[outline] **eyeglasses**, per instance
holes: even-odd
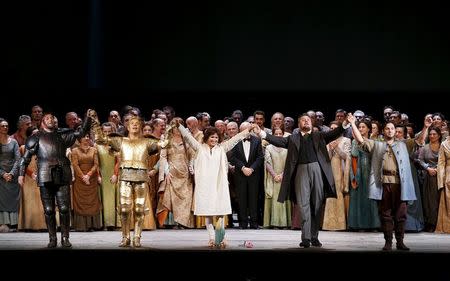
[[[10,126],[6,125],[0,125],[0,127],[5,127],[6,128]]]

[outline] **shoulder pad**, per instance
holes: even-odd
[[[38,139],[39,133],[36,134],[31,136],[26,139],[25,145],[26,149],[34,149],[37,145],[39,141],[39,137]]]

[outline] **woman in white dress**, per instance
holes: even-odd
[[[195,174],[194,207],[194,215],[201,216],[205,216],[205,222],[209,237],[208,247],[225,247],[226,245],[224,238],[225,234],[223,217],[231,213],[231,206],[227,175],[228,167],[228,162],[226,152],[230,150],[240,141],[249,135],[249,130],[248,128],[227,141],[221,143],[222,135],[218,129],[214,127],[205,128],[204,134],[203,143],[198,142],[183,125],[176,123],[183,137],[195,151],[196,155],[194,160]],[[213,224],[213,216],[217,216],[218,220],[215,231]]]

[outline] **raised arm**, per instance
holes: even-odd
[[[354,137],[360,148],[365,151],[370,153],[372,152],[375,145],[375,141],[370,139],[364,139],[356,125],[356,120],[353,115],[350,112],[347,117],[347,119],[350,123],[351,124]]]
[[[359,130],[356,125],[356,119],[350,114],[348,114],[352,116],[347,117],[349,120],[352,127],[352,131],[354,136],[354,138],[357,142],[358,144],[362,144],[364,141],[364,139],[359,131]]]
[[[255,124],[254,123],[252,128],[254,133],[264,139],[271,144],[272,144],[277,147],[288,148],[289,138],[289,136],[285,137],[277,137],[266,133],[265,131],[261,130],[259,126]]]
[[[250,130],[246,129],[241,132],[235,135],[235,136],[228,140],[223,142],[220,144],[226,152],[230,151],[237,143],[242,140],[249,136],[249,131]]]
[[[425,143],[426,138],[428,134],[428,130],[429,128],[432,124],[432,118],[430,117],[424,119],[424,124],[423,128],[420,133],[416,136],[415,141],[419,146],[423,146]]]
[[[200,147],[201,145],[192,135],[189,131],[189,130],[185,128],[182,124],[179,124],[178,128],[184,140],[191,146],[193,150],[197,151]]]

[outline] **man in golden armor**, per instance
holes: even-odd
[[[95,121],[93,127],[95,138],[97,143],[110,145],[111,149],[120,153],[119,191],[120,195],[119,210],[121,218],[122,230],[122,240],[119,247],[128,247],[131,243],[130,234],[131,214],[133,213],[135,225],[134,230],[133,247],[141,247],[140,241],[144,216],[144,212],[145,200],[148,190],[147,182],[148,178],[148,164],[149,156],[158,152],[160,148],[158,140],[142,137],[142,123],[139,117],[132,117],[128,123],[128,137],[116,136],[105,136],[102,131],[97,118],[95,111],[91,110],[90,113]]]

